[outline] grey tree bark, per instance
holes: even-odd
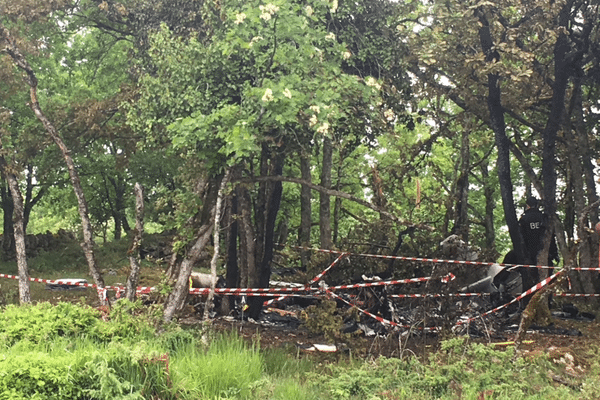
[[[308,247],[310,244],[311,228],[312,224],[311,191],[310,187],[306,185],[301,185],[300,203],[301,213],[301,219],[299,237],[300,246]],[[305,154],[301,154],[300,163],[301,177],[304,181],[311,182],[312,178],[310,168],[310,156]],[[300,254],[301,258],[301,267],[306,268],[310,260],[310,251],[302,250]]]
[[[19,280],[19,298],[21,304],[31,302],[27,260],[25,240],[23,204],[23,199],[18,184],[17,180],[14,174],[10,174],[7,176],[14,204],[14,231]]]
[[[330,198],[329,194],[321,192],[320,195],[320,205],[319,214],[320,218],[319,222],[320,232],[320,238],[321,248],[326,249],[331,249],[332,245],[331,226],[331,213]],[[331,189],[332,181],[331,176],[333,164],[333,146],[330,138],[326,137],[323,139],[322,156],[321,186],[327,189]]]
[[[203,250],[209,242],[213,227],[213,218],[211,218],[203,224],[198,231],[194,245],[192,246],[187,255],[182,261],[178,276],[172,291],[167,298],[163,315],[163,322],[169,322],[174,318],[176,313],[182,308],[189,292],[189,280],[193,267],[197,262],[200,257]]]
[[[43,112],[37,98],[37,89],[38,83],[37,78],[33,70],[25,58],[20,51],[14,39],[6,28],[0,23],[0,36],[4,38],[7,44],[5,50],[11,57],[16,66],[21,69],[26,73],[25,81],[30,87],[30,97],[31,101],[30,106],[38,120],[42,123],[46,131],[60,150],[66,163],[71,181],[78,203],[78,211],[82,221],[83,237],[84,241],[81,245],[89,267],[90,275],[92,276],[97,287],[98,295],[101,305],[106,305],[110,303],[105,295],[105,284],[102,276],[97,266],[94,251],[93,231],[89,216],[87,202],[84,195],[78,173],[69,150],[63,141],[55,127],[48,119]]]
[[[12,198],[13,210],[13,232],[15,244],[18,272],[18,277],[19,299],[21,304],[27,303],[31,302],[29,277],[26,251],[25,236],[24,213],[23,199],[15,174],[9,171],[5,158],[0,155],[0,166],[2,173],[8,184]],[[0,148],[2,147],[0,141]]]
[[[223,203],[224,193],[227,184],[229,183],[231,171],[228,170],[222,180],[218,191],[216,204],[215,208],[215,212],[213,234],[214,249],[210,264],[211,268],[211,283],[210,290],[205,303],[203,320],[208,320],[213,307],[213,301],[217,278],[217,262],[220,250],[220,237],[221,211]]]
[[[460,159],[461,161],[458,179],[456,187],[456,194],[457,200],[455,222],[453,231],[463,239],[467,244],[469,240],[468,201],[469,185],[470,161],[470,150],[469,133],[467,130],[463,130],[461,137],[461,142]]]
[[[497,166],[500,190],[505,218],[514,251],[523,259],[524,257],[524,243],[519,230],[517,217],[513,194],[513,186],[511,177],[510,158],[510,142],[506,134],[506,127],[504,115],[504,111],[501,100],[500,76],[491,72],[488,76],[488,93],[487,100],[490,117],[490,125],[494,133],[496,146],[498,151]],[[480,45],[488,63],[493,63],[498,61],[500,56],[494,48],[494,43],[491,33],[489,22],[483,10],[477,9],[476,14],[481,25],[479,31]]]
[[[144,208],[143,189],[141,185],[136,182],[134,189],[136,201],[136,226],[131,246],[129,251],[130,269],[130,273],[128,277],[126,288],[126,298],[133,302],[136,298],[136,290],[140,274],[140,254],[139,250],[141,246],[144,229]]]

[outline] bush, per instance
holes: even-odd
[[[33,305],[25,305],[21,306],[11,305],[5,307],[4,311],[0,316],[0,340],[6,345],[10,346],[21,340],[27,340],[37,344],[60,336],[69,337],[75,337],[83,335],[90,335],[96,327],[100,313],[91,307],[74,305],[70,303],[60,303],[54,306],[49,303],[44,302]]]
[[[5,400],[46,399],[50,400],[77,399],[82,397],[83,391],[75,382],[76,378],[73,374],[69,357],[52,357],[45,353],[35,352],[29,352],[24,354],[11,356],[0,361],[0,399]]]
[[[99,346],[94,342],[81,338],[71,341],[57,339],[53,344],[34,344],[30,342],[22,342],[6,351],[0,361],[0,399],[58,399],[62,400],[79,399],[96,399],[100,400],[157,398],[166,399],[174,398],[169,373],[169,356],[158,352],[145,342],[141,342],[136,346],[115,343]]]
[[[147,338],[154,334],[154,329],[149,319],[134,316],[130,310],[135,309],[124,306],[114,306],[110,321],[102,321],[100,312],[92,307],[64,302],[55,305],[45,302],[32,305],[8,305],[0,316],[0,339],[5,345],[10,346],[19,341],[26,340],[36,343],[51,340],[57,337],[77,337],[84,336],[102,343],[118,340]]]

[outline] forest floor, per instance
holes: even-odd
[[[235,331],[249,341],[259,341],[261,348],[281,347],[299,353],[322,353],[323,357],[338,358],[351,352],[353,356],[365,358],[375,358],[379,356],[394,357],[414,356],[425,361],[431,353],[439,350],[442,341],[453,337],[452,333],[429,334],[417,333],[409,335],[402,331],[391,331],[373,336],[357,335],[348,343],[338,343],[334,352],[316,350],[312,345],[336,345],[322,335],[311,333],[304,326],[284,325],[275,326],[259,321],[243,321],[236,319],[220,317],[211,320],[211,326],[218,331]],[[586,320],[566,319],[553,317],[550,325],[546,327],[533,327],[527,332],[519,350],[522,356],[547,354],[556,362],[570,363],[574,374],[584,374],[590,365],[589,360],[597,355],[600,344],[600,322],[596,319],[590,321]],[[492,336],[470,337],[468,341],[493,345],[499,349],[514,345],[516,329],[495,329]],[[195,314],[189,314],[180,320],[183,325],[192,326],[202,323]],[[333,350],[329,346],[325,350]]]

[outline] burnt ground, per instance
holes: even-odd
[[[442,340],[464,334],[473,342],[494,344],[499,348],[513,345],[520,318],[518,308],[514,313],[506,312],[482,318],[478,323],[474,322],[468,332],[465,327],[442,327],[441,331],[425,333],[418,329],[413,330],[384,328],[381,324],[369,317],[360,319],[365,323],[361,327],[372,333],[366,336],[362,329],[357,330],[346,340],[341,340],[333,354],[340,355],[351,353],[355,356],[369,358],[381,356],[392,357],[417,356],[422,359],[431,353],[437,351]],[[520,348],[523,355],[532,354],[548,354],[557,360],[563,359],[566,352],[571,354],[580,374],[584,374],[600,344],[600,321],[594,317],[593,312],[585,312],[578,309],[590,309],[590,305],[582,302],[578,304],[566,303],[555,304],[552,310],[553,316],[549,325],[543,327],[532,325],[528,331]],[[328,339],[322,334],[311,333],[298,317],[298,312],[273,309],[262,314],[259,321],[241,319],[230,317],[215,317],[211,322],[212,327],[219,331],[234,331],[250,341],[260,340],[261,348],[282,348],[299,353],[319,354],[323,352],[311,345],[335,345],[334,341]],[[179,321],[185,325],[200,324],[200,315],[190,312]],[[370,328],[378,331],[374,335]]]

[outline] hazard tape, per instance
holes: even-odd
[[[307,286],[309,286],[317,282],[334,266],[340,261],[348,255],[350,253],[341,253],[325,270],[316,276],[309,282]]]
[[[541,290],[544,286],[548,285],[551,281],[563,273],[560,271],[555,274],[545,279],[532,287],[507,303],[486,312],[476,317],[472,317],[464,321],[457,321],[456,326],[463,325],[479,318],[482,318],[489,315],[501,310],[536,292],[536,291]]]
[[[99,292],[105,290],[120,290],[122,287],[114,286],[106,286],[103,288],[98,287],[96,284],[92,284],[83,282],[77,282],[57,280],[51,280],[39,278],[35,278],[29,277],[28,280],[32,282],[51,284],[72,286],[76,286],[96,288]],[[14,279],[18,281],[19,277],[14,275],[4,274],[0,273],[0,278]]]
[[[452,297],[475,297],[488,296],[492,293],[455,293],[451,294],[393,294],[387,295],[387,297],[394,298],[429,298]]]
[[[419,283],[426,282],[432,279],[432,277],[421,277],[419,278],[410,278],[401,280],[381,281],[370,282],[354,284],[334,286],[329,288],[331,290],[341,290],[361,288],[369,287],[382,286],[389,286],[402,284]],[[446,283],[457,278],[451,273],[439,279],[443,282]]]
[[[510,269],[511,270],[519,268],[527,268],[550,269],[557,268],[553,266],[518,264],[507,264],[492,262],[458,260],[438,259],[401,256],[394,256],[373,254],[361,253],[353,253],[307,247],[299,246],[288,246],[289,248],[303,250],[307,250],[325,253],[336,254],[345,254],[345,256],[354,256],[390,260],[413,261],[427,263],[434,263],[453,264],[479,266],[491,266],[495,265]],[[600,263],[598,268],[587,268],[584,270],[595,271],[600,271]]]
[[[316,288],[310,286],[320,281],[323,277],[328,272],[343,259],[350,256],[357,256],[384,259],[402,260],[407,261],[480,266],[488,266],[497,265],[511,270],[523,267],[551,269],[555,267],[514,264],[505,264],[471,261],[435,259],[412,257],[365,254],[357,254],[332,250],[318,249],[296,246],[291,247],[293,248],[316,251],[339,255],[327,268],[317,275],[304,287],[293,288],[289,287],[279,288],[215,288],[213,293],[223,295],[237,295],[263,297],[277,297],[262,303],[266,305],[290,297],[309,297],[318,298],[324,295],[336,298],[353,307],[357,307],[333,292],[337,290],[348,290],[362,288],[426,282],[432,279],[432,277],[411,278],[402,280],[380,281],[347,285],[341,285],[328,288]],[[458,326],[499,311],[541,289],[564,271],[560,271],[537,284],[509,302],[486,312],[477,317],[470,318],[465,321],[458,321]],[[108,290],[115,290],[118,299],[126,289],[121,286],[107,286],[103,288],[87,283],[35,278],[28,278],[33,282],[88,287],[95,287],[102,299],[106,299]],[[460,297],[465,297],[489,295],[489,293],[460,293],[456,294],[393,294],[388,296],[394,298]],[[410,328],[385,319],[360,308],[358,310],[382,323],[395,327]],[[206,295],[210,292],[211,288],[190,288],[189,293],[195,295]],[[600,297],[600,294],[574,294],[562,293],[555,296],[572,297]],[[148,294],[157,290],[153,287],[136,287],[136,294]],[[583,271],[600,271],[600,263],[598,268],[572,268],[572,270]],[[456,278],[451,273],[439,279],[446,283]],[[16,275],[0,274],[0,278],[19,279]],[[439,328],[426,328],[433,331]]]

